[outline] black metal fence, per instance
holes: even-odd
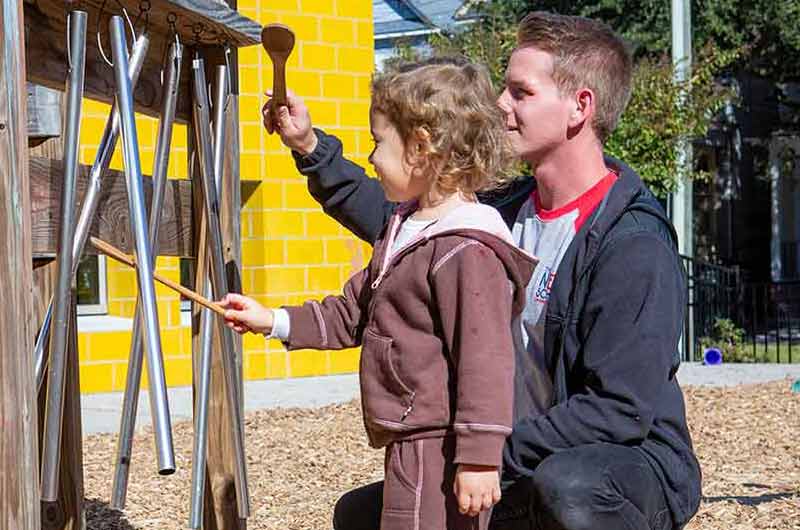
[[[722,346],[723,341],[730,355],[741,361],[779,362],[800,362],[800,281],[782,282],[750,282],[743,271],[737,268],[724,267],[689,258],[683,257],[688,283],[688,294],[682,356],[684,360],[702,360],[704,346]],[[719,319],[724,319],[723,327],[728,323],[727,333],[720,334]]]

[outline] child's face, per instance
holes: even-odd
[[[383,188],[388,199],[395,202],[402,202],[417,198],[427,191],[427,186],[424,180],[415,174],[413,167],[409,164],[406,154],[406,146],[396,128],[383,113],[374,110],[370,112],[371,131],[375,146],[369,157],[369,161],[374,167]]]

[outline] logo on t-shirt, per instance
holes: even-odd
[[[537,283],[534,293],[535,300],[542,303],[546,303],[549,299],[556,273],[553,269],[545,265],[543,272],[539,277]]]

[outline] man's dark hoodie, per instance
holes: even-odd
[[[683,324],[686,289],[684,273],[677,251],[676,235],[663,210],[635,172],[620,162],[609,158],[605,162],[620,175],[600,205],[575,236],[559,266],[547,308],[545,331],[545,351],[554,386],[553,405],[545,414],[525,417],[516,422],[504,450],[504,479],[511,480],[530,474],[550,454],[574,447],[602,442],[634,447],[648,459],[662,484],[676,528],[686,523],[699,506],[701,476],[686,423],[684,400],[675,376],[679,363],[677,347]],[[306,157],[295,155],[298,169],[308,177],[309,190],[326,212],[370,244],[374,242],[396,205],[386,200],[380,184],[366,175],[362,168],[343,158],[340,140],[317,129],[318,147]],[[479,197],[482,202],[496,207],[510,227],[535,186],[534,179],[521,179],[506,189]]]

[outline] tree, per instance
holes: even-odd
[[[800,81],[800,62],[786,59],[800,55],[800,0],[691,0],[693,35],[693,44],[696,50],[711,44],[724,53],[744,51],[736,60],[732,68],[772,79],[777,82]],[[669,50],[671,45],[670,1],[664,0],[488,0],[472,2],[475,15],[501,14],[503,18],[513,22],[532,10],[554,11],[564,14],[586,16],[602,20],[609,24],[633,45],[637,58],[645,56],[657,56]]]
[[[706,135],[716,113],[734,95],[714,79],[740,57],[737,50],[721,50],[712,44],[704,47],[693,65],[691,77],[684,83],[675,83],[673,65],[664,54],[640,54],[635,67],[631,100],[616,129],[606,143],[606,152],[623,160],[638,170],[654,193],[662,197],[675,190],[678,184],[677,149],[680,142]],[[493,81],[498,88],[502,87],[504,72],[508,58],[516,43],[516,29],[519,13],[527,10],[527,3],[516,0],[494,0],[480,4],[480,23],[470,24],[466,29],[453,33],[434,36],[431,43],[437,54],[460,53],[488,67]],[[537,4],[574,4],[581,15],[589,9],[588,2],[551,2],[538,2]],[[706,179],[708,174],[701,171],[695,171],[686,176],[691,179]],[[593,2],[593,4],[629,4],[633,2],[608,0]],[[639,10],[658,1],[641,0]],[[644,35],[644,26],[636,26],[636,31]]]

